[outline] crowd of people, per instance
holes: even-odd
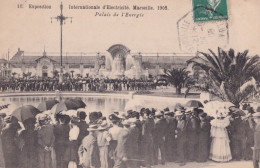
[[[53,91],[57,90],[66,91],[122,91],[147,90],[156,89],[156,85],[157,86],[161,84],[156,81],[152,80],[138,79],[102,79],[96,78],[70,79],[64,80],[63,83],[59,83],[58,79],[47,78],[49,79],[28,79],[30,80],[22,79],[16,79],[4,80],[0,82],[0,91],[4,92],[9,91],[9,92],[22,91],[20,92],[27,91]]]
[[[78,167],[87,168],[132,168],[149,167],[160,164],[164,165],[167,162],[174,162],[178,163],[182,166],[189,162],[206,162],[210,159],[219,162],[226,162],[232,160],[254,160],[254,166],[258,167],[260,152],[259,134],[260,130],[260,106],[255,110],[249,105],[243,107],[247,115],[243,117],[238,109],[230,106],[228,115],[224,115],[223,111],[219,110],[216,118],[207,115],[202,108],[186,108],[182,106],[176,106],[175,111],[170,111],[168,107],[162,110],[143,108],[138,111],[133,110],[129,110],[125,112],[114,112],[108,116],[103,116],[101,112],[92,112],[88,114],[82,110],[76,111],[75,115],[68,114],[64,111],[55,114],[55,118],[50,117],[47,113],[40,113],[33,118],[28,119],[21,123],[14,117],[0,113],[2,150],[0,150],[0,163],[4,163],[6,168],[33,168],[37,167],[42,168],[74,168]],[[254,146],[254,151],[250,148]]]

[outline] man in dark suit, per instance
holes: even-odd
[[[231,145],[232,156],[234,160],[239,160],[244,159],[245,155],[246,147],[246,121],[243,121],[240,116],[236,111],[234,111],[232,116],[233,120],[231,123],[230,128],[231,133],[231,137],[232,147]]]
[[[174,117],[174,113],[172,112],[166,111],[164,114],[168,125],[166,135],[165,141],[166,151],[166,157],[167,161],[171,162],[176,160],[176,146],[175,131],[177,128],[177,121]]]
[[[151,167],[152,164],[153,166],[153,148],[154,150],[153,134],[155,125],[154,120],[152,117],[152,112],[148,109],[146,109],[143,114],[143,118],[144,120],[142,126],[142,143],[141,141],[142,147],[142,155],[145,161],[144,160],[145,167]]]
[[[200,128],[198,136],[199,141],[198,144],[197,161],[200,162],[206,162],[208,158],[209,150],[209,148],[210,132],[211,127],[209,121],[207,119],[207,114],[203,112],[199,114],[200,122]]]
[[[55,144],[55,148],[57,164],[57,168],[62,168],[66,165],[69,164],[64,161],[64,154],[69,142],[69,134],[70,128],[68,124],[66,123],[66,119],[65,115],[59,114],[57,114],[56,117],[58,121],[58,123],[54,128]]]
[[[154,142],[155,156],[154,161],[155,159],[155,164],[158,164],[158,153],[160,149],[161,157],[161,164],[165,165],[165,160],[166,155],[165,150],[165,139],[168,125],[166,120],[163,116],[163,113],[161,111],[157,111],[155,114],[155,121],[154,138]]]
[[[175,115],[177,120],[177,124],[176,135],[175,135],[177,142],[177,150],[178,158],[178,162],[180,162],[180,166],[184,166],[185,164],[185,147],[184,149],[187,139],[186,123],[186,119],[184,113],[180,111],[176,111]]]
[[[198,109],[195,108],[192,112],[190,117],[188,121],[187,122],[187,152],[188,160],[191,161],[195,161],[196,157],[199,138],[198,135],[200,125],[200,121],[198,117]]]
[[[140,167],[137,161],[139,159],[138,154],[138,140],[140,132],[139,128],[136,125],[137,119],[135,118],[130,118],[128,121],[130,125],[128,129],[129,130],[129,134],[127,140],[127,150],[128,156],[127,167],[132,168],[136,168]],[[128,127],[127,125],[126,127]]]
[[[253,117],[256,124],[255,123],[254,130],[254,141],[253,158],[253,162],[254,168],[259,168],[260,151],[260,106],[258,106],[257,111],[257,112],[253,114]]]

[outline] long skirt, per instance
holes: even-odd
[[[213,138],[211,144],[211,146],[209,158],[214,161],[221,162],[226,162],[231,160],[232,158],[229,142],[230,141],[226,138]]]
[[[68,162],[68,164],[71,160],[72,161],[76,163],[78,163],[79,160],[78,155],[77,141],[73,140],[72,142],[71,140],[65,151],[63,160],[65,161],[63,162]]]

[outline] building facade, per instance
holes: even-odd
[[[102,77],[119,78],[124,76],[131,78],[146,78],[162,74],[164,69],[168,69],[174,67],[185,67],[188,59],[192,58],[195,54],[186,55],[184,56],[173,53],[170,56],[162,53],[131,53],[129,49],[125,46],[120,44],[116,44],[111,46],[105,53],[66,53],[63,57],[63,74],[66,74],[73,78],[78,77]],[[59,73],[61,66],[61,58],[58,53],[49,53],[44,50],[41,54],[28,53],[19,49],[9,61],[4,63],[8,65],[9,74],[16,73],[15,77],[22,77],[26,75],[39,78],[46,77],[55,77]]]

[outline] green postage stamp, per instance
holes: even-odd
[[[222,20],[226,20],[228,19],[228,15],[227,0],[193,0],[193,12],[194,22],[202,22],[209,21]]]

